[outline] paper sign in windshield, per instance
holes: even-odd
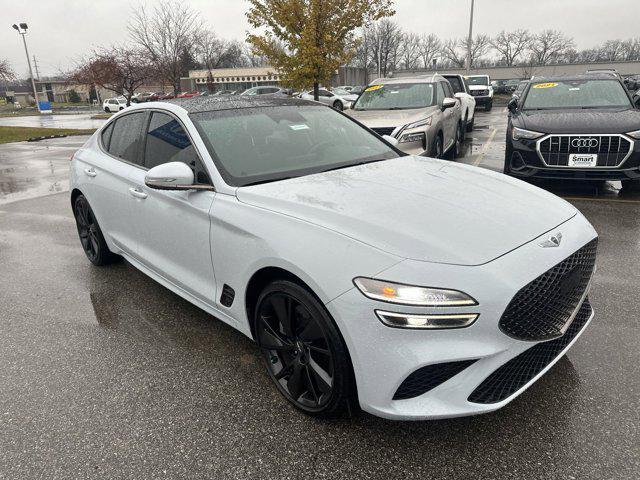
[[[369,92],[378,90],[383,88],[383,85],[374,85],[365,89],[366,92]]]
[[[543,83],[537,84],[532,87],[535,89],[539,89],[552,88],[557,86],[559,84],[557,83],[550,82],[546,83]]]

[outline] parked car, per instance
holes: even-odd
[[[235,91],[236,90],[224,89],[223,90],[219,90],[212,94],[214,96],[221,96],[232,95]]]
[[[476,100],[476,106],[484,106],[485,111],[490,111],[492,107],[494,92],[489,75],[471,75],[465,77],[471,94]]]
[[[148,102],[157,101],[166,94],[163,92],[155,92],[148,96],[146,100]]]
[[[347,116],[318,103],[285,98],[245,96],[183,100],[135,105],[103,125],[71,159],[70,198],[81,245],[89,261],[101,267],[121,257],[157,282],[257,342],[269,379],[290,404],[312,416],[333,416],[360,407],[373,414],[395,420],[455,417],[498,410],[518,396],[555,364],[584,331],[594,314],[587,297],[596,259],[597,233],[573,205],[543,190],[489,170],[438,160],[405,155]],[[202,385],[202,397],[209,395],[208,386]],[[112,281],[114,276],[102,275],[102,282]],[[233,351],[228,362],[238,361]]]
[[[518,98],[521,96],[529,82],[528,80],[524,80],[519,82],[518,85],[512,95],[512,98]]]
[[[137,93],[132,96],[131,101],[133,103],[140,103],[148,101],[148,98],[155,94],[152,92],[143,92],[141,93]]]
[[[348,91],[350,91],[355,87],[347,85],[341,85],[343,86],[338,86],[333,89],[333,90],[338,89]]]
[[[127,100],[123,97],[117,97],[115,98],[111,98],[104,100],[103,105],[103,110],[108,113],[117,112],[126,108],[127,104]]]
[[[508,106],[510,112],[508,121],[504,173],[524,178],[542,178],[576,180],[620,180],[624,188],[638,186],[640,181],[640,112],[633,104],[628,92],[619,79],[608,74],[597,73],[566,77],[536,78],[526,87],[522,97],[512,99]]]
[[[331,92],[345,100],[351,104],[356,101],[359,95],[358,94],[352,93],[352,91],[340,88],[341,87],[338,87],[331,89]]]
[[[624,84],[629,91],[632,92],[636,92],[639,88],[640,90],[640,76],[634,75],[636,76],[628,76],[623,79]]]
[[[505,80],[495,80],[490,82],[495,94],[503,94],[507,93],[506,82]]]
[[[350,94],[343,96],[337,94],[325,88],[319,88],[319,102],[323,103],[332,107],[335,109],[340,111],[351,108],[351,101],[346,98],[352,94]],[[314,91],[306,91],[301,94],[300,98],[307,100],[314,100]]]
[[[447,154],[454,158],[460,155],[462,145],[464,128],[460,100],[456,99],[450,84],[445,78],[439,75],[431,75],[412,78],[378,79],[365,89],[351,109],[346,113],[380,135],[387,135],[396,140],[400,149],[406,153],[441,158]]]
[[[521,80],[519,79],[510,79],[505,82],[505,93],[512,94],[517,88]]]
[[[268,95],[279,94],[283,92],[283,89],[278,87],[272,86],[259,86],[257,87],[253,87],[243,91],[240,95],[243,96]]]
[[[175,98],[189,98],[197,96],[199,96],[201,92],[195,91],[191,92],[182,92],[176,95]]]
[[[168,93],[164,93],[158,96],[157,100],[160,101],[164,100],[168,100],[176,98],[176,97],[175,93],[171,92],[166,92]]]
[[[449,82],[456,98],[457,98],[461,101],[464,132],[471,132],[473,129],[475,118],[475,112],[476,102],[474,97],[470,93],[470,91],[463,76],[458,74],[443,74],[442,76]]]

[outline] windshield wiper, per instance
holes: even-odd
[[[371,163],[379,162],[380,161],[389,160],[389,158],[383,158],[385,157],[381,158],[375,159],[370,160],[362,161],[345,165],[336,166],[328,168],[329,169],[322,170],[318,173],[321,173],[343,169],[366,164]]]

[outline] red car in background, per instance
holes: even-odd
[[[175,98],[189,98],[197,96],[201,95],[199,94],[201,93],[196,91],[194,92],[183,92],[178,94]]]

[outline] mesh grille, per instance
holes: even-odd
[[[372,128],[372,130],[381,136],[386,135],[392,136],[391,135],[395,129],[394,127],[374,127],[376,128]]]
[[[569,166],[569,154],[598,154],[596,167],[615,167],[621,164],[632,148],[632,143],[624,137],[619,135],[577,135],[573,136],[550,136],[541,142],[539,147],[540,153],[548,166]]]
[[[564,350],[584,327],[593,312],[590,304],[587,299],[581,307],[576,317],[564,335],[557,339],[537,344],[504,364],[483,381],[471,394],[468,399],[471,402],[485,404],[497,403],[507,398],[515,393],[537,375]]]
[[[410,374],[402,383],[394,395],[393,400],[397,400],[413,398],[421,395],[433,389],[451,378],[475,362],[477,360],[469,360],[465,361],[461,361],[435,364],[426,366],[419,369]]]
[[[564,327],[577,307],[587,287],[595,266],[597,239],[595,239],[560,263],[519,290],[507,307],[499,322],[500,329],[506,334],[519,340],[532,341],[548,340],[562,335]]]

